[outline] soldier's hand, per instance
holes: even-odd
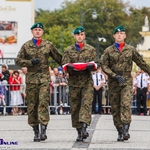
[[[121,77],[123,76],[117,75],[115,77],[118,82],[121,83],[125,83],[125,78]]]
[[[31,60],[31,61],[33,65],[40,64],[40,59],[39,58],[35,58]]]
[[[86,70],[87,69],[89,71],[94,71],[94,67],[93,64],[87,64]]]
[[[74,66],[72,64],[68,64],[68,72],[72,72],[74,70]]]

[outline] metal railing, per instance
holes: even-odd
[[[59,114],[63,109],[64,113],[69,113],[70,104],[69,103],[69,87],[67,86],[55,86],[54,84],[52,91],[50,91],[50,102],[49,109],[51,114]],[[12,84],[14,85],[6,84],[0,84],[0,111],[1,113],[3,108],[3,114],[5,115],[7,112],[6,108],[7,109],[14,107],[15,106],[10,105],[11,96],[11,92],[13,89],[13,87],[15,91],[17,86],[20,92],[20,96],[21,94],[20,87],[22,86],[26,86],[23,84]],[[4,100],[6,104],[5,105],[1,103],[1,88],[7,87],[6,88],[5,94],[4,96]],[[137,108],[136,104],[136,100],[133,100],[131,106],[133,112],[134,109],[136,113],[136,108]],[[26,104],[25,103],[25,99],[23,99],[23,104],[17,105],[16,106],[16,107],[21,108],[27,108]],[[108,99],[107,105],[104,105],[101,107],[110,108],[112,107],[109,104],[109,96]],[[142,106],[141,107],[142,109]]]

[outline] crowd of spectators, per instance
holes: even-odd
[[[54,68],[53,70],[50,68],[51,81],[50,84],[50,92],[51,96],[50,100],[51,99],[50,103],[52,107],[51,106],[50,113],[53,114],[69,114],[69,104],[68,95],[69,91],[68,82],[67,77],[68,79],[68,74],[64,74],[61,67],[57,67],[59,68]]]
[[[132,109],[132,113],[134,114],[143,116],[143,115],[147,116],[145,115],[150,115],[150,110],[149,112],[150,108],[150,77],[147,73],[140,69],[138,71],[134,72],[131,73],[133,80],[133,89],[132,93],[133,92]]]
[[[25,102],[23,96],[25,96],[25,71],[27,71],[27,68],[25,67],[22,68],[22,70],[8,70],[8,66],[6,65],[2,65],[1,67],[2,72],[0,74],[0,96],[1,101],[0,106],[4,106],[2,107],[0,107],[0,113],[6,115],[4,114],[13,115],[23,114],[21,106],[25,105]],[[23,76],[24,74],[24,78]]]
[[[4,114],[5,116],[5,112],[9,115],[22,115],[27,114],[27,109],[25,101],[26,92],[25,94],[26,84],[25,85],[27,69],[28,68],[24,67],[20,70],[8,70],[8,69],[7,65],[2,65],[2,73],[0,73],[0,114]],[[70,109],[69,104],[69,89],[68,82],[69,74],[64,74],[61,67],[57,67],[59,68],[52,68],[54,69],[49,68],[50,76],[51,76],[50,83],[50,114],[69,114]],[[150,78],[143,70],[139,70],[135,73],[136,72],[132,72],[131,76],[133,77],[133,92],[132,109],[132,113],[138,115],[150,115]],[[95,114],[111,114],[111,108],[109,98],[108,80],[108,76],[99,68],[96,72],[91,72],[93,81],[93,94],[92,113]]]

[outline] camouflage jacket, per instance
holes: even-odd
[[[16,64],[19,66],[23,67],[27,67],[28,69],[28,71],[26,77],[26,83],[40,83],[47,82],[50,80],[49,69],[49,57],[52,57],[60,66],[61,64],[62,55],[58,52],[58,51],[53,45],[53,44],[48,41],[44,40],[43,39],[39,47],[35,46],[32,40],[30,40],[23,44],[23,45],[17,56],[16,60]],[[33,60],[35,58],[39,58],[41,62],[39,63],[41,64],[33,65],[31,62],[32,58]]]
[[[90,46],[89,44],[85,44],[82,48],[82,50],[78,51],[75,46],[75,44],[73,44],[67,48],[64,53],[62,60],[62,65],[69,63],[80,63],[78,62],[84,63],[88,62],[93,61],[98,64],[99,67],[96,51],[94,48],[95,47]],[[88,81],[92,83],[90,84],[94,84],[92,82],[92,77],[90,72],[86,70],[85,70],[81,72],[79,71],[74,71],[70,73],[69,74],[68,84],[69,86],[80,87],[84,87]]]
[[[132,66],[133,61],[142,69],[150,75],[150,68],[143,59],[142,57],[134,47],[129,45],[125,44],[122,50],[122,52],[119,52],[117,48],[116,49],[115,44],[113,44],[105,50],[103,55],[102,56],[102,68],[105,73],[109,76],[110,82],[112,81],[110,80],[115,80],[114,78],[116,75],[121,73],[121,74],[128,80],[126,81],[132,84],[132,80],[131,76]]]

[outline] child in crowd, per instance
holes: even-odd
[[[0,82],[0,105],[4,107],[3,110],[3,115],[5,115],[6,111],[6,104],[5,100],[6,90],[8,90],[6,84],[7,86],[7,81],[5,80],[1,81]]]

